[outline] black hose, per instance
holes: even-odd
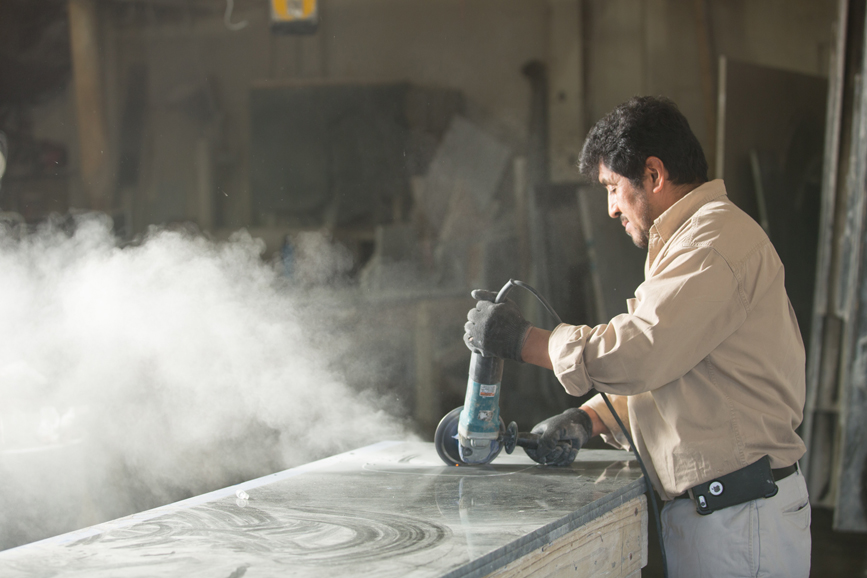
[[[636,458],[643,474],[648,494],[654,516],[662,559],[664,577],[668,578],[666,554],[661,527],[661,521],[658,506],[649,475],[630,434],[625,427],[621,419],[616,412],[607,395],[603,392],[599,392],[613,416],[618,426],[621,430],[629,443],[630,449]],[[535,296],[559,325],[563,321],[546,299],[531,286],[519,280],[510,280],[500,293],[504,295],[510,285],[518,286],[528,291]]]

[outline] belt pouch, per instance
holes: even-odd
[[[717,510],[751,501],[760,498],[769,498],[777,494],[778,489],[774,480],[768,455],[743,468],[692,488],[690,492],[696,505],[696,509],[699,514],[707,515]]]

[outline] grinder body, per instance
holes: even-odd
[[[464,406],[460,413],[458,428],[458,449],[460,457],[466,464],[485,464],[491,462],[499,453],[502,448],[502,438],[503,434],[499,412],[499,401],[503,368],[503,360],[495,357],[486,357],[474,352],[471,359],[468,382]]]
[[[523,447],[536,447],[536,435],[529,433],[519,433],[516,422],[511,422],[507,428],[500,416],[499,403],[504,362],[501,358],[484,356],[474,351],[471,356],[467,388],[464,405],[446,414],[437,427],[434,439],[435,447],[442,460],[449,465],[483,465],[492,462],[503,449],[510,455],[517,444]],[[513,286],[526,286],[523,282],[511,280],[497,293],[495,303],[502,303]]]

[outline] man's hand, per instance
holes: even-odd
[[[568,466],[574,461],[580,448],[593,436],[593,423],[588,413],[579,408],[571,408],[560,414],[547,419],[534,426],[530,433],[540,434],[540,438],[536,449],[524,448],[527,455],[540,464],[544,464],[560,466]]]
[[[464,340],[469,350],[483,355],[515,360],[521,362],[521,352],[525,341],[532,326],[523,317],[516,304],[507,298],[503,303],[494,303],[497,294],[489,291],[474,290],[471,295],[478,300],[476,307],[470,310],[465,328]]]

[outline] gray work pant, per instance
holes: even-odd
[[[706,516],[698,515],[693,500],[681,499],[666,502],[661,514],[663,533],[670,578],[807,578],[810,572],[811,556],[811,510],[804,478],[799,470],[777,483],[779,490],[777,495],[768,499],[761,499],[723,509]]]

